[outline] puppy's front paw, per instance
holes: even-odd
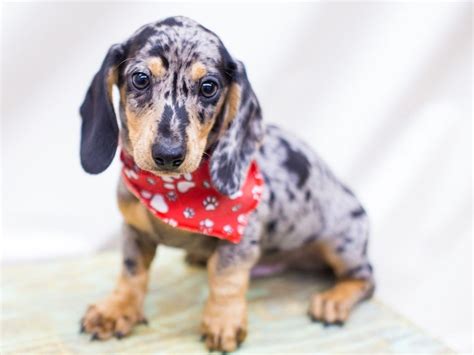
[[[225,304],[219,304],[215,302],[208,301],[204,310],[201,328],[202,335],[205,340],[207,348],[211,351],[233,351],[244,341],[247,334],[247,313],[245,300],[230,301]]]
[[[93,305],[89,306],[84,316],[81,320],[81,332],[91,334],[91,340],[105,340],[114,337],[120,339],[129,334],[136,324],[146,324],[146,320],[143,316],[141,311],[136,302],[124,296],[113,294],[104,300]]]

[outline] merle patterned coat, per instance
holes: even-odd
[[[250,218],[241,243],[233,244],[203,235],[189,233],[169,226],[158,220],[119,181],[118,202],[124,221],[123,270],[113,293],[89,307],[81,321],[81,330],[100,340],[128,335],[134,325],[144,322],[143,301],[147,290],[149,267],[159,244],[186,248],[188,262],[207,264],[209,278],[209,297],[204,308],[201,331],[209,350],[233,351],[245,338],[247,330],[246,294],[252,270],[260,264],[315,269],[323,264],[330,266],[337,277],[336,286],[310,299],[309,314],[313,320],[328,323],[344,323],[355,304],[371,295],[374,288],[372,269],[367,256],[369,226],[367,214],[353,193],[338,180],[323,161],[307,144],[276,126],[266,125],[262,120],[261,108],[248,80],[243,64],[231,56],[221,41],[214,33],[189,18],[174,17],[143,26],[127,40],[111,47],[90,86],[80,110],[82,118],[80,162],[87,172],[95,174],[102,172],[110,165],[119,143],[140,168],[160,176],[171,176],[195,171],[204,155],[209,155],[212,183],[223,194],[231,195],[239,190],[251,160],[256,158],[266,182],[262,201]],[[112,86],[119,87],[120,99],[118,119],[112,104]]]

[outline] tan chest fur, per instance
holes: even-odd
[[[218,239],[200,234],[185,231],[171,227],[154,216],[126,187],[121,178],[120,179],[117,192],[119,209],[126,223],[155,239],[161,244],[173,247],[181,248],[195,252],[212,253],[216,246]]]

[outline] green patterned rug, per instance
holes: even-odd
[[[145,306],[145,313],[149,321],[149,326],[137,326],[130,337],[120,340],[115,339],[105,342],[90,342],[88,336],[79,334],[79,321],[88,304],[106,295],[113,287],[120,269],[120,255],[116,253],[105,253],[97,256],[65,261],[3,267],[2,294],[2,321],[1,354],[11,353],[60,354],[91,353],[97,354],[118,353],[138,354],[143,353],[168,354],[207,353],[203,344],[199,340],[199,327],[201,311],[207,292],[206,274],[204,270],[188,266],[183,261],[183,254],[179,251],[161,247],[153,266],[150,289]],[[326,327],[309,321],[306,312],[310,295],[316,290],[326,288],[329,283],[328,279],[293,273],[288,273],[276,277],[252,280],[249,296],[249,337],[236,354],[265,353],[396,353],[454,353],[445,346],[375,299],[360,305],[344,327]]]

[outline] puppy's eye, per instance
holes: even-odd
[[[136,73],[134,73],[132,77],[132,83],[136,89],[142,90],[148,87],[150,83],[150,80],[148,75],[144,73],[140,72]]]
[[[218,84],[215,80],[209,79],[207,79],[201,83],[200,91],[201,95],[207,98],[211,98],[216,95],[216,94],[218,90]]]

